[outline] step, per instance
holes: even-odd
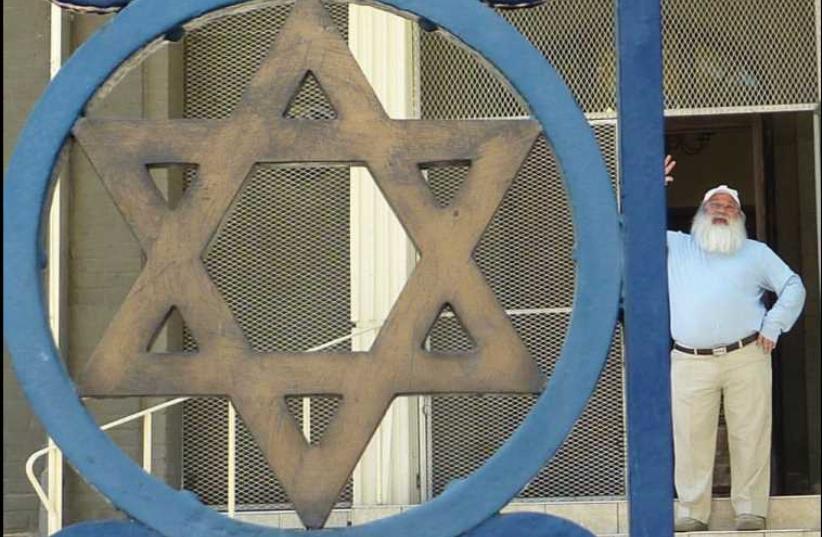
[[[720,536],[731,537],[742,535],[753,537],[820,537],[820,495],[815,495],[801,496],[780,496],[771,498],[766,531],[760,532],[733,532],[733,512],[729,498],[713,499],[709,532],[697,532],[700,537]],[[589,500],[569,499],[546,501],[516,501],[505,507],[502,512],[531,512],[553,514],[574,521],[601,536],[628,535],[628,514],[627,501],[620,499],[593,499]],[[360,524],[401,513],[414,507],[413,505],[396,506],[358,506],[347,509],[334,509],[326,527],[341,527]],[[288,528],[302,528],[301,524],[294,511],[267,511],[263,512],[238,512],[236,519],[271,527]]]
[[[505,508],[502,512],[536,512],[554,514],[574,521],[599,535],[616,535],[627,532],[629,522],[627,500],[607,500],[537,502],[539,503],[514,502]],[[768,530],[788,530],[797,531],[820,530],[820,495],[809,495],[807,496],[783,496],[773,497],[769,504]],[[734,515],[729,498],[719,498],[712,501],[712,515],[708,527],[715,532],[730,531],[734,529]],[[742,532],[748,535],[756,535],[756,532]],[[708,535],[704,531],[698,535]]]
[[[774,537],[818,537],[822,536],[819,530],[765,530],[763,531],[701,531],[686,533],[677,533],[675,537]],[[626,533],[603,533],[597,537],[631,537]]]

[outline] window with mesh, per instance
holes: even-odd
[[[664,77],[666,109],[706,109],[762,107],[817,103],[818,87],[816,50],[819,45],[815,27],[814,0],[744,0],[725,2],[706,0],[663,0]],[[586,114],[614,118],[616,107],[615,3],[597,0],[552,0],[534,8],[523,10],[499,10],[500,14],[515,26],[557,68]],[[420,32],[420,72],[426,91],[421,95],[425,115],[429,118],[456,118],[522,115],[523,108],[507,88],[468,53],[435,32]],[[456,97],[447,103],[429,98],[438,91],[449,91]]]
[[[815,23],[814,0],[737,0],[728,2],[665,0],[663,4],[663,46],[664,50],[666,109],[676,109],[789,105],[818,102],[818,81],[816,52],[819,45]]]
[[[625,495],[625,460],[622,382],[621,335],[617,330],[606,365],[591,400],[557,454],[528,484],[519,494],[519,498],[537,498],[611,496]],[[431,397],[431,495],[439,495],[452,481],[465,477],[484,463],[510,436],[532,407],[537,397],[528,395],[448,395]],[[567,313],[531,313],[512,316],[514,326],[544,373],[550,375],[556,361],[569,318]],[[438,350],[464,349],[464,338],[451,323],[444,323],[431,337],[431,348]]]
[[[209,273],[226,299],[253,347],[262,350],[305,350],[349,332],[348,170],[341,168],[282,169],[259,167],[252,172],[204,257]],[[663,0],[666,109],[713,109],[814,103],[818,93],[814,1],[743,0],[738,2]],[[542,138],[537,143],[476,251],[475,258],[540,366],[549,374],[562,341],[573,294],[573,238],[567,201],[549,145]],[[613,2],[557,0],[529,10],[501,12],[556,66],[586,114],[614,115],[616,75]],[[264,5],[211,20],[186,35],[185,113],[188,118],[226,118],[233,110],[290,11],[290,5]],[[528,497],[624,495],[624,452],[620,337],[617,331],[609,360],[592,402],[557,456],[521,494]],[[525,116],[528,110],[489,68],[436,32],[418,32],[417,36],[421,117],[428,119]],[[432,493],[439,494],[450,481],[471,471],[508,436],[533,402],[532,397],[488,396],[440,396],[432,399],[431,450]],[[212,506],[226,503],[226,404],[216,399],[197,399],[184,405],[183,484]],[[241,507],[284,506],[288,501],[241,423],[238,441],[238,502]],[[289,116],[319,119],[334,117],[320,88],[309,75],[288,110]],[[457,349],[468,343],[455,318],[445,311],[431,333],[430,346],[440,350]],[[427,170],[427,177],[440,203],[447,206],[467,168],[452,166]],[[310,435],[319,435],[335,411],[335,400],[311,400]],[[616,156],[614,125],[602,123],[595,128],[613,176]],[[342,35],[347,35],[347,5],[327,5]],[[301,422],[303,405],[293,400],[293,414]],[[340,501],[351,501],[350,482]]]
[[[549,376],[559,354],[569,321],[574,289],[573,232],[565,190],[549,144],[540,136],[475,251],[474,257],[501,303],[509,313],[515,328],[544,373]],[[621,335],[617,330],[606,365],[591,401],[561,449],[519,495],[524,498],[618,496],[625,494],[625,464]],[[438,495],[454,480],[464,477],[477,468],[507,440],[531,408],[537,396],[521,395],[448,395],[431,397],[429,454],[431,494]],[[430,332],[429,344],[432,350],[444,351],[468,350],[472,342],[454,315],[444,310]],[[466,172],[463,167],[429,169],[428,180],[438,199],[455,190]],[[616,172],[616,150],[615,127],[614,123],[598,123],[594,129],[613,179]],[[426,87],[423,79],[422,96],[424,102]]]
[[[349,189],[350,183],[348,167],[323,167],[295,168],[259,165],[253,167],[202,257],[207,271],[232,311],[252,348],[258,351],[305,351],[350,333]],[[256,73],[289,13],[291,5],[263,5],[251,10],[236,11],[210,20],[190,31],[185,38],[185,117],[221,119],[231,114],[252,76]],[[227,501],[227,458],[228,410],[226,401],[218,398],[195,398],[183,404],[183,486],[209,505],[223,507]],[[238,415],[236,447],[236,508],[245,510],[290,508],[289,500],[250,433]],[[309,73],[285,113],[291,118],[332,119],[336,114],[313,76]],[[307,406],[301,398],[287,398],[287,405],[301,427],[306,410],[311,421],[306,431],[311,442],[320,438],[339,404],[334,397],[310,397]],[[347,5],[327,4],[340,34],[347,37]],[[339,497],[340,506],[350,504],[352,492],[350,480]],[[346,341],[323,350],[350,351],[350,343]],[[195,344],[189,333],[185,335],[185,346],[192,349]],[[197,180],[193,172],[188,172],[187,181]]]

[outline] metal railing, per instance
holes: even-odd
[[[54,442],[49,438],[48,446],[31,454],[25,464],[26,476],[47,513],[47,535],[52,535],[62,528],[62,472],[57,472],[59,483],[49,483],[47,494],[34,472],[34,466],[38,459],[48,454],[50,461],[62,462],[62,453]],[[150,474],[152,470],[152,441],[153,415],[157,412],[177,405],[192,398],[190,397],[178,397],[150,407],[102,425],[100,429],[104,431],[142,418],[142,469]],[[226,515],[233,518],[236,512],[236,411],[229,399],[228,404],[228,432],[227,439],[228,449],[227,504]],[[315,352],[323,350],[366,333],[379,329],[382,323],[348,334],[309,349],[304,352]],[[307,415],[310,411],[310,398],[306,397],[303,401],[303,412]],[[303,433],[308,436],[310,429],[304,426]],[[50,463],[47,468],[54,468],[55,465]]]

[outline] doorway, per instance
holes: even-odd
[[[767,243],[802,279],[807,291],[805,310],[790,332],[782,335],[773,356],[773,411],[772,490],[773,495],[820,493],[819,445],[820,397],[819,281],[818,260],[819,240],[816,223],[819,208],[815,192],[813,115],[808,112],[677,117],[666,118],[666,152],[672,154],[677,163],[674,183],[668,187],[668,213],[669,229],[687,232],[706,190],[723,183],[739,191],[749,237]],[[720,496],[730,493],[730,465],[724,418],[720,416],[713,494]]]

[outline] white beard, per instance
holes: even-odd
[[[740,217],[728,219],[728,224],[714,224],[711,217],[701,208],[695,216],[691,228],[691,233],[701,248],[706,251],[712,253],[733,254],[741,248],[747,237],[744,213],[739,212]]]

